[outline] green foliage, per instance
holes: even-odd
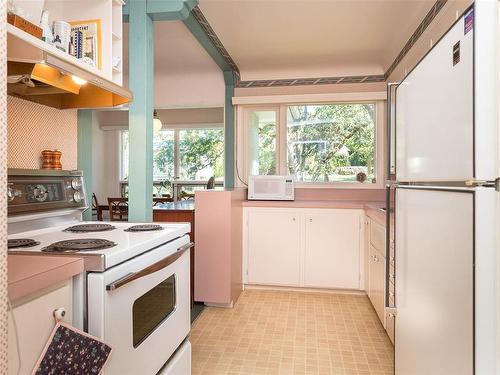
[[[224,146],[223,129],[194,129],[192,130],[182,130],[180,136],[180,175],[181,179],[197,179],[197,174],[206,168],[210,168],[214,177],[223,177],[223,160]],[[205,176],[207,180],[212,176]]]
[[[358,172],[366,173],[369,177],[374,178],[374,162],[375,106],[371,104],[340,104],[336,105],[311,105],[289,106],[287,116],[288,158],[287,162],[289,173],[296,176],[298,181],[322,181],[326,182],[334,180],[354,181]]]
[[[276,125],[274,122],[272,123],[259,124],[258,134],[259,142],[258,148],[259,152],[259,175],[272,175],[276,174]]]

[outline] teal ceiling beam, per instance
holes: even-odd
[[[78,110],[77,115],[77,168],[83,172],[86,196],[87,202],[89,207],[83,214],[83,219],[87,221],[92,220],[92,202],[93,180],[93,169],[92,165],[93,145],[92,138],[93,110]]]
[[[183,20],[183,22],[200,44],[219,67],[223,71],[228,71],[232,69],[227,60],[214,45],[212,41],[208,36],[205,31],[201,26],[192,13],[191,13],[187,19]]]
[[[153,81],[154,55],[153,44],[154,36],[153,19],[148,15],[146,0],[132,0],[128,2],[129,18],[129,86],[134,95],[134,99],[129,108],[129,177],[128,181],[129,187],[129,213],[128,217],[129,221],[144,222],[152,222],[153,186]]]
[[[151,17],[155,21],[161,21],[184,20],[189,16],[192,9],[198,4],[198,0],[147,0],[147,12]]]
[[[184,20],[188,18],[192,9],[198,5],[199,0],[139,0],[146,3],[146,11],[153,21],[163,21]],[[130,7],[129,3],[136,0],[128,0],[123,7],[123,22],[129,22]]]
[[[232,70],[223,72],[225,84],[225,94],[224,117],[224,188],[234,188],[235,151],[235,118],[232,100],[234,93],[235,84],[237,80],[234,72]]]

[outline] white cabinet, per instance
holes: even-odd
[[[298,286],[300,283],[300,271],[301,243],[299,216],[296,212],[273,210],[259,210],[250,212],[247,218],[248,237],[248,283]]]
[[[368,296],[374,308],[390,339],[394,344],[394,332],[395,316],[390,310],[386,310],[386,265],[385,226],[367,216],[365,231],[366,235],[365,239],[366,253],[366,274],[367,276],[365,286]],[[389,301],[391,306],[394,305],[394,290],[395,274],[392,253],[389,269]]]
[[[370,244],[369,248],[368,271],[369,276],[368,289],[368,295],[380,320],[384,325],[385,317],[385,257],[374,247]]]
[[[348,209],[313,209],[261,208],[251,207],[244,210],[245,221],[244,232],[245,253],[243,266],[246,271],[246,284],[293,286],[319,288],[360,289],[360,259],[362,210]]]
[[[66,312],[63,321],[68,324],[72,324],[72,282],[71,279],[66,282],[41,291],[17,301],[13,301],[13,310],[8,313],[8,375],[21,374],[30,374],[43,350],[50,335],[55,325],[55,321],[53,313],[56,309],[64,308]],[[19,356],[22,360],[19,364]],[[19,347],[20,353],[17,352]]]
[[[304,285],[310,287],[354,289],[359,289],[360,229],[360,216],[357,211],[341,210],[335,212],[305,214],[305,246],[304,269]]]

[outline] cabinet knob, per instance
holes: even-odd
[[[63,307],[54,310],[53,315],[56,321],[58,322],[62,320],[65,317],[66,313],[66,309]]]
[[[293,216],[292,221],[296,221],[296,218],[294,217]]]
[[[312,222],[313,221],[311,217],[309,220],[309,222]]]

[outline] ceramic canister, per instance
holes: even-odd
[[[71,25],[64,21],[54,21],[53,28],[53,34],[54,40],[53,44],[58,48],[64,51],[64,52],[68,52],[71,35]]]

